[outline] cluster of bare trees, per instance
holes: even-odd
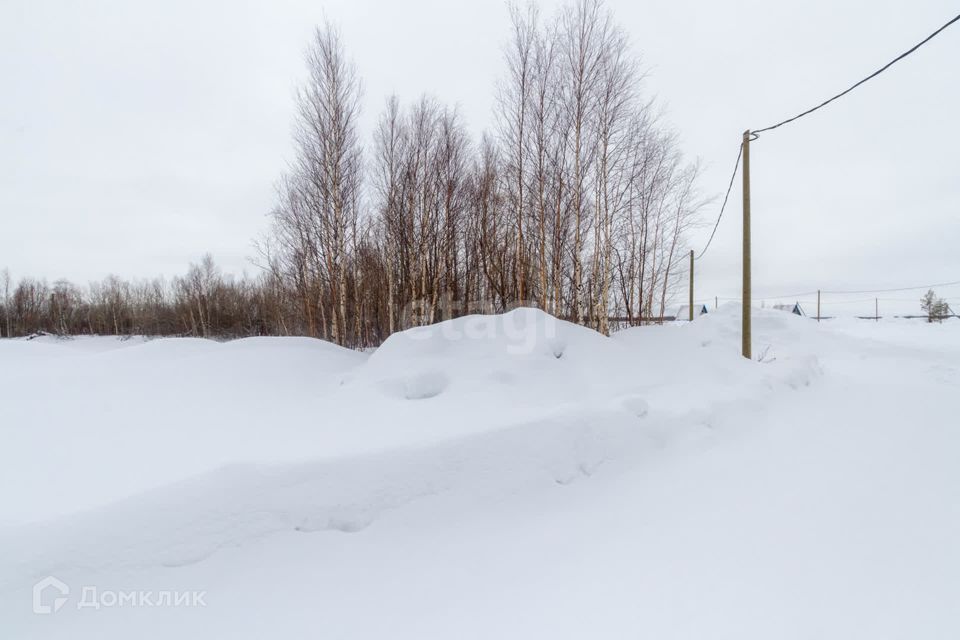
[[[305,334],[349,346],[376,345],[397,329],[473,312],[497,312],[524,303],[607,333],[611,315],[632,324],[662,317],[678,276],[684,238],[701,204],[696,193],[697,166],[683,161],[675,136],[659,125],[652,102],[641,93],[641,73],[625,35],[600,0],[575,0],[546,20],[535,5],[511,8],[510,38],[504,49],[505,72],[496,89],[495,130],[474,141],[456,109],[425,96],[405,106],[395,96],[388,99],[366,151],[358,130],[362,88],[336,28],[318,28],[306,58],[310,79],[297,95],[296,159],[280,182],[270,230],[258,244],[262,274],[255,280],[222,277],[208,256],[181,278],[130,283],[111,277],[84,290],[62,280],[52,285],[25,279],[4,297],[1,332],[9,336],[35,332],[221,336]]]
[[[111,276],[82,288],[66,280],[59,280],[50,285],[42,280],[24,278],[15,283],[5,269],[0,275],[0,337],[17,337],[43,332],[61,335],[182,335],[224,338],[257,335],[284,335],[303,332],[303,327],[289,322],[294,313],[283,293],[265,276],[254,280],[238,279],[222,275],[207,255],[197,264],[191,265],[186,275],[168,281],[156,279],[131,282]]]
[[[577,0],[546,21],[534,5],[511,8],[511,35],[505,51],[506,73],[497,88],[495,132],[472,141],[457,111],[426,96],[405,107],[392,96],[379,118],[371,150],[364,156],[357,128],[362,86],[335,27],[319,28],[307,59],[311,80],[299,95],[296,165],[282,180],[271,231],[260,247],[269,276],[296,301],[308,333],[348,345],[373,345],[407,322],[426,322],[479,310],[497,311],[525,303],[605,332],[612,314],[633,323],[662,316],[676,278],[684,236],[702,203],[696,193],[697,165],[684,162],[675,137],[658,124],[652,103],[640,93],[641,74],[626,37],[600,0]]]

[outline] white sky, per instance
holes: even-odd
[[[266,229],[275,180],[291,156],[292,93],[303,75],[302,55],[314,26],[328,17],[339,25],[365,84],[365,137],[391,91],[410,102],[424,91],[459,107],[477,134],[491,123],[493,85],[501,70],[501,47],[508,29],[506,6],[499,0],[446,1],[404,0],[209,2],[177,0],[150,3],[121,0],[0,0],[0,267],[9,266],[13,276],[66,277],[80,284],[113,273],[126,277],[179,274],[208,250],[228,272],[250,271],[251,241]],[[960,279],[960,82],[960,25],[955,25],[892,69],[826,109],[763,137],[752,146],[755,298],[796,291],[898,287]],[[915,43],[958,12],[948,0],[901,2],[814,0],[802,3],[759,1],[609,0],[650,72],[646,90],[660,97],[688,155],[704,161],[703,191],[718,198],[705,213],[705,224],[716,215],[743,129],[764,127],[807,108],[851,84]],[[737,296],[740,279],[740,179],[712,248],[698,267],[698,297]],[[910,309],[922,291],[879,295],[906,299]],[[960,303],[960,286],[938,291]],[[691,239],[699,251],[710,229]],[[556,2],[541,3],[548,15]]]

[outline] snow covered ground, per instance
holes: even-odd
[[[607,338],[527,309],[496,317],[472,317],[396,335],[370,356],[305,338],[260,338],[228,342],[95,338],[0,341],[0,638],[638,638],[957,638],[960,625],[960,320],[937,325],[906,321],[813,321],[774,311],[756,311],[755,363],[739,358],[739,308],[732,305],[690,324],[632,329]]]

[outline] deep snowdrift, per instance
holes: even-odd
[[[960,568],[957,549],[945,535],[958,532],[957,477],[948,461],[959,442],[944,404],[960,387],[960,330],[913,324],[855,337],[862,324],[823,325],[778,312],[758,312],[755,323],[757,363],[739,358],[739,309],[731,305],[690,325],[636,328],[608,338],[533,310],[460,319],[395,335],[369,357],[310,339],[116,341],[108,339],[0,341],[0,408],[3,412],[0,487],[0,617],[18,634],[72,637],[203,635],[260,637],[311,631],[332,637],[572,636],[741,637],[788,636],[791,628],[842,638],[837,614],[819,611],[825,579],[866,591],[857,615],[895,592],[870,563],[920,542],[939,568]],[[885,610],[901,627],[863,623],[881,635],[925,625],[946,638],[959,627],[939,625],[935,601],[926,620],[915,620],[921,603],[957,595],[958,580],[915,559],[893,572],[902,580],[930,579],[899,607]],[[204,589],[208,607],[77,610],[82,584],[105,590]],[[31,613],[31,586],[50,574],[73,587],[65,609],[48,616]],[[750,597],[769,613],[747,614]],[[740,552],[745,541],[765,565]],[[892,481],[891,459],[905,465]],[[702,615],[709,625],[675,618]],[[797,615],[814,625],[787,625]],[[897,533],[876,531],[898,521]],[[764,584],[783,577],[783,589]],[[919,439],[913,453],[900,446]]]

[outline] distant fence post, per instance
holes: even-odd
[[[817,321],[820,322],[821,316],[821,293],[819,289],[817,292]]]

